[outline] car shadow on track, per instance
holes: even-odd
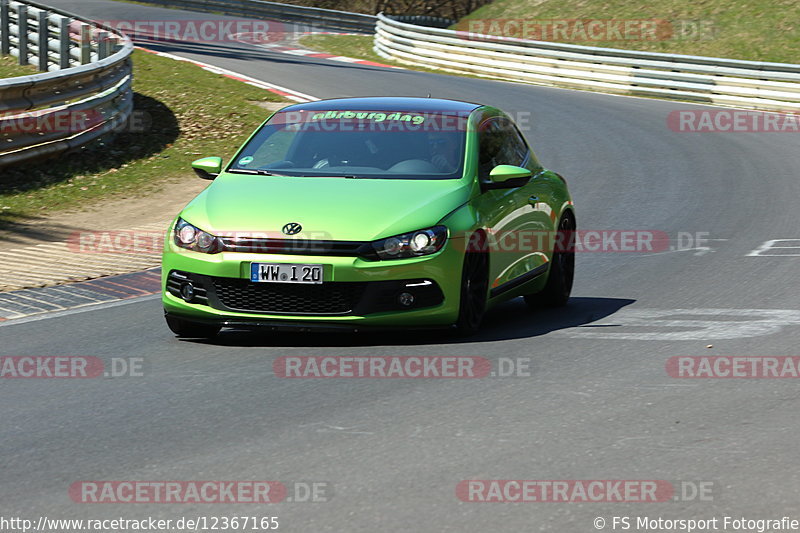
[[[480,333],[468,338],[461,338],[449,330],[407,330],[373,331],[354,333],[308,333],[255,331],[228,329],[224,330],[214,339],[189,341],[220,346],[243,347],[276,347],[398,346],[456,344],[489,342],[537,337],[555,331],[586,325],[611,315],[635,301],[631,299],[584,297],[572,297],[566,307],[555,309],[530,310],[521,298],[504,303],[487,313]]]

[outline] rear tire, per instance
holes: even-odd
[[[488,298],[488,254],[484,252],[470,252],[465,255],[462,277],[458,319],[455,325],[457,332],[460,336],[469,336],[478,332],[485,312]]]
[[[169,315],[165,315],[165,319],[169,328],[176,336],[184,338],[193,338],[210,339],[216,336],[222,327],[209,325],[193,322]]]
[[[561,307],[567,304],[570,296],[574,280],[575,260],[574,242],[576,225],[573,215],[568,212],[563,215],[559,224],[557,238],[550,266],[548,278],[545,287],[537,293],[523,296],[525,301],[531,309],[538,309],[544,307]]]

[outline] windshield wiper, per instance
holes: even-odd
[[[297,176],[295,177],[312,178],[335,178],[356,179],[369,179],[363,176],[351,175],[303,175],[301,176]]]
[[[265,170],[241,169],[232,169],[227,172],[236,173],[257,175],[270,176],[287,177],[289,176],[278,174],[272,173]]]
[[[270,176],[286,177],[311,178],[335,178],[358,179],[367,179],[365,176],[349,175],[295,175],[297,176],[277,174],[265,170],[255,169],[232,169],[227,172],[234,173]]]

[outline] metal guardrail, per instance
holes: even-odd
[[[167,7],[178,7],[197,11],[214,12],[251,18],[259,17],[272,20],[307,25],[315,25],[325,28],[329,28],[361,33],[373,33],[377,18],[373,15],[271,2],[263,0],[138,0],[142,2]]]
[[[391,19],[396,21],[414,25],[421,26],[445,29],[457,23],[458,20],[443,17],[424,15],[390,15]]]
[[[132,75],[132,42],[125,36],[85,18],[29,1],[0,0],[0,52],[17,57],[20,65],[33,64],[46,73],[0,80],[0,166],[7,165],[55,154],[83,146],[119,128],[126,123],[133,109]]]
[[[772,63],[612,49],[480,35],[459,31],[410,24],[379,14],[376,29],[374,49],[380,56],[400,62],[448,71],[516,81],[630,95],[682,100],[767,110],[800,111],[800,65]]]

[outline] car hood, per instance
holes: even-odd
[[[227,174],[223,173],[184,209],[181,216],[192,224],[217,235],[264,233],[273,237],[285,237],[280,230],[288,223],[299,223],[304,228],[298,237],[320,240],[369,241],[435,225],[447,214],[468,201],[471,189],[461,180],[356,179],[328,177],[324,178],[286,177]]]

